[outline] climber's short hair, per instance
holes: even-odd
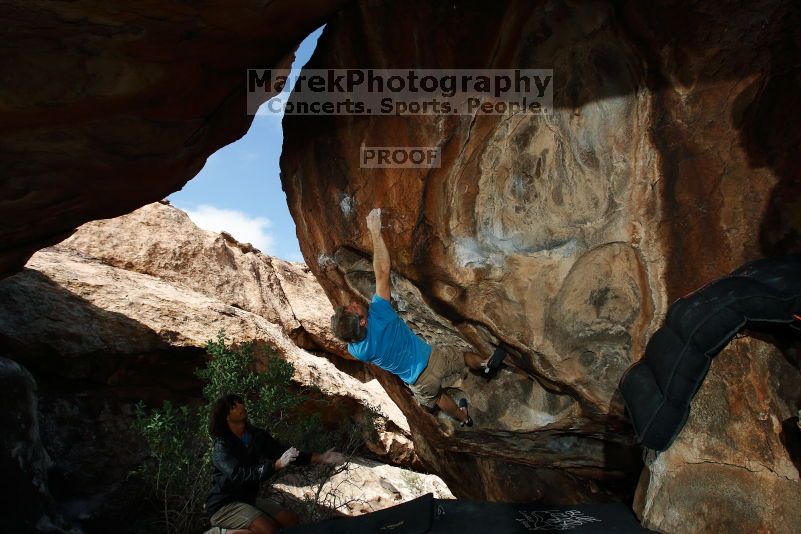
[[[358,342],[365,338],[367,330],[366,327],[360,324],[360,316],[346,311],[344,306],[337,306],[335,313],[331,318],[331,326],[335,336],[341,340],[347,342]]]

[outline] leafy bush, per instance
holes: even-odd
[[[144,437],[147,444],[149,457],[135,473],[143,478],[150,489],[152,502],[160,514],[163,531],[167,533],[179,533],[193,531],[204,524],[203,504],[210,485],[210,456],[209,441],[198,410],[187,406],[175,407],[166,400],[160,409],[147,410],[141,402],[135,408],[134,428]]]
[[[210,359],[206,367],[195,372],[205,383],[203,390],[204,403],[198,407],[175,407],[167,401],[160,408],[148,409],[141,402],[135,409],[135,428],[147,443],[148,459],[135,473],[143,478],[151,492],[151,500],[159,511],[161,531],[170,534],[204,531],[208,524],[202,507],[211,485],[210,439],[207,428],[210,411],[215,400],[225,394],[236,393],[245,399],[249,421],[257,427],[266,428],[278,439],[303,449],[319,451],[334,443],[350,442],[350,453],[358,447],[353,436],[362,431],[359,427],[347,425],[335,434],[325,433],[318,414],[300,415],[296,409],[309,398],[303,391],[297,392],[291,381],[294,369],[291,363],[281,360],[270,347],[260,347],[267,365],[261,373],[256,371],[255,363],[263,358],[254,358],[255,345],[251,343],[234,348],[226,344],[224,332],[220,332],[216,339],[208,341],[206,347]],[[322,470],[320,476],[330,476],[330,472]]]
[[[267,346],[263,347],[267,361],[267,366],[262,373],[256,372],[254,366],[254,343],[246,343],[236,349],[226,346],[224,332],[219,332],[216,340],[208,340],[206,349],[211,358],[206,368],[196,371],[197,376],[207,382],[203,388],[203,395],[207,402],[204,408],[204,422],[208,421],[209,412],[214,401],[225,394],[234,393],[239,394],[245,401],[250,422],[255,426],[269,429],[270,433],[282,440],[289,431],[290,422],[295,409],[308,398],[303,394],[292,391],[292,379],[294,368],[292,364],[279,358],[273,349]]]

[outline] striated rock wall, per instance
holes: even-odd
[[[330,302],[319,290],[319,285],[304,264],[289,262],[263,254],[246,243],[239,243],[229,235],[204,231],[195,226],[184,212],[162,203],[153,203],[122,217],[85,224],[72,236],[54,247],[57,251],[74,252],[107,265],[157,278],[215,298],[230,306],[253,313],[280,327],[283,332],[304,348],[331,355],[348,357],[344,344],[335,339],[329,328],[329,319],[332,309]],[[354,360],[351,366],[361,366],[360,362]]]
[[[307,261],[335,301],[343,300],[342,290],[371,290],[357,278],[368,275],[370,242],[363,223],[367,210],[378,205],[385,211],[385,233],[396,274],[394,292],[399,308],[432,343],[458,342],[464,336],[486,353],[490,341],[502,339],[525,351],[524,374],[514,374],[485,385],[482,379],[468,374],[458,386],[470,399],[480,430],[454,436],[409,402],[404,408],[432,452],[423,459],[437,466],[448,464],[433,451],[442,449],[487,458],[490,468],[468,481],[456,462],[450,469],[457,493],[476,498],[518,499],[539,495],[540,477],[559,480],[544,498],[567,502],[605,497],[607,487],[637,471],[636,447],[624,431],[620,409],[610,409],[619,377],[640,350],[665,297],[658,292],[659,260],[666,255],[657,237],[660,199],[651,193],[658,178],[656,150],[647,137],[632,134],[647,127],[651,95],[641,87],[642,60],[616,27],[611,6],[537,8],[518,3],[483,11],[420,4],[415,20],[378,38],[365,29],[388,26],[400,4],[384,3],[380,9],[362,3],[328,26],[309,67],[360,65],[380,67],[419,66],[540,66],[575,62],[576,72],[593,72],[595,60],[612,62],[619,77],[562,76],[560,97],[615,93],[611,98],[563,107],[546,119],[525,115],[510,117],[286,117],[282,169],[289,202]],[[441,146],[443,165],[441,169],[360,169],[355,156],[362,145]],[[425,48],[388,47],[424,19],[447,30],[433,35]],[[505,484],[491,479],[505,471],[510,478],[530,481]],[[325,210],[313,219],[301,213],[311,205]],[[349,198],[350,212],[337,209],[342,198]],[[480,33],[484,39],[470,41],[467,36]]]
[[[487,353],[491,342],[501,339],[523,351],[524,360],[491,383],[466,373],[450,384],[471,402],[479,429],[465,433],[419,409],[395,377],[376,374],[409,419],[418,452],[462,497],[573,502],[618,497],[634,487],[640,455],[625,421],[615,388],[622,373],[639,355],[673,299],[755,257],[801,250],[797,203],[799,131],[782,125],[801,119],[796,65],[801,57],[798,3],[786,1],[739,3],[538,2],[360,2],[340,12],[326,27],[308,67],[441,68],[554,68],[555,112],[549,116],[286,116],[282,179],[306,262],[334,303],[371,294],[370,239],[363,221],[370,209],[381,206],[393,265],[393,296],[400,314],[431,343],[466,342]],[[753,499],[785,504],[754,509],[753,523],[778,531],[792,524],[780,511],[797,501],[797,468],[777,459],[796,479],[765,486],[745,471],[722,470],[713,478],[721,489],[750,479]],[[439,146],[444,164],[438,169],[360,169],[360,146]],[[782,373],[798,374],[797,368],[748,373],[742,365],[756,349],[749,345],[719,357],[738,379],[763,392],[774,388]],[[659,507],[658,477],[641,481],[651,501],[641,512],[651,528],[681,531],[716,530],[712,523],[682,524],[665,519]],[[698,495],[682,500],[680,490],[669,499],[676,518],[691,514]],[[676,489],[689,484],[692,468],[670,478]],[[717,509],[737,508],[739,501],[722,491]],[[712,394],[707,402],[720,408],[729,401]],[[785,457],[797,446],[782,442]],[[764,407],[779,418],[778,404]],[[735,449],[744,435],[731,437]]]

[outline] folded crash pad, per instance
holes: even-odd
[[[663,326],[657,330],[646,345],[644,357],[628,368],[621,379],[619,387],[636,434],[643,446],[659,451],[667,450],[686,423],[691,402],[709,370],[712,360],[744,326],[755,329],[772,325],[792,325],[801,323],[801,254],[778,258],[757,260],[744,265],[725,277],[716,280],[675,302],[670,306]]]

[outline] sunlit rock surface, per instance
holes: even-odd
[[[193,224],[184,212],[161,203],[153,203],[122,217],[86,224],[68,239],[57,245],[54,250],[76,253],[114,267],[155,277],[165,282],[187,288],[217,299],[228,305],[257,315],[276,325],[299,345],[308,349],[331,354],[346,355],[345,346],[334,338],[329,325],[333,308],[306,266],[266,255],[246,243],[240,243],[228,234],[203,231]]]
[[[17,358],[35,368],[47,371],[56,367],[69,378],[93,378],[113,384],[131,381],[146,388],[161,388],[188,393],[194,383],[187,358],[145,360],[140,355],[162,351],[201,348],[222,329],[230,343],[253,341],[274,347],[283,358],[294,364],[297,382],[320,389],[323,394],[362,406],[374,406],[387,417],[388,431],[399,430],[401,442],[408,427],[405,418],[374,379],[364,383],[337,369],[330,361],[299,348],[289,335],[305,323],[313,331],[321,331],[333,311],[326,299],[314,290],[316,283],[303,265],[269,257],[231,239],[197,228],[182,211],[157,202],[121,218],[84,225],[71,240],[36,254],[28,263],[26,270],[0,284],[3,296],[0,323],[4,342],[17,351]],[[258,299],[249,306],[238,303],[244,286]],[[288,300],[284,288],[292,295],[307,294],[307,300]],[[174,367],[173,372],[164,373],[164,367]],[[25,354],[22,347],[34,348]],[[398,447],[390,441],[386,448]]]
[[[324,484],[309,484],[308,475],[293,473],[279,478],[272,487],[276,494],[273,499],[280,501],[282,497],[291,496],[295,502],[302,501],[315,503],[320,512],[356,516],[390,507],[430,493],[437,499],[450,499],[454,496],[440,478],[434,475],[419,473],[361,458],[356,457],[343,466],[337,466],[335,474],[326,480]],[[313,517],[315,512],[307,514]]]

